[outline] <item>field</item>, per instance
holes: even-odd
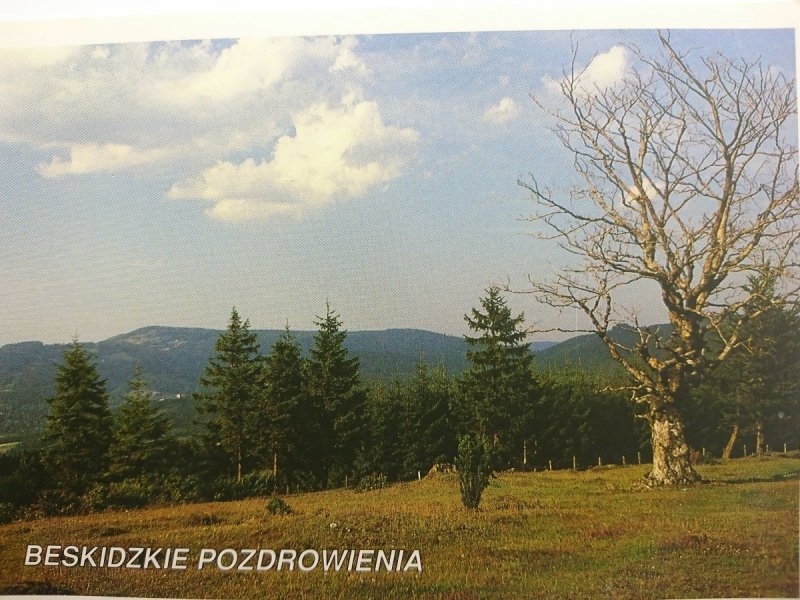
[[[504,473],[491,482],[477,514],[461,508],[456,475],[444,474],[369,492],[344,490],[287,496],[293,513],[283,516],[268,514],[265,499],[159,508],[14,523],[0,527],[0,593],[48,593],[205,598],[315,597],[327,598],[541,598],[794,597],[798,595],[798,479],[800,458],[775,456],[762,460],[747,458],[697,468],[708,482],[693,487],[650,491],[631,487],[646,466],[608,467],[579,472]],[[384,549],[419,549],[423,572],[276,571],[251,572],[223,571],[211,566],[197,571],[195,559],[201,548]],[[190,547],[193,557],[186,570],[24,566],[28,544],[169,547]]]

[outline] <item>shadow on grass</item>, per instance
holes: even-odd
[[[749,477],[729,478],[704,478],[702,483],[727,484],[765,483],[774,482],[797,480],[800,474],[796,473],[791,473],[783,474],[779,473],[768,476]]]
[[[52,584],[48,582],[38,581],[22,581],[22,582],[11,584],[4,586],[0,586],[0,595],[72,595],[76,593],[72,590],[62,586]]]

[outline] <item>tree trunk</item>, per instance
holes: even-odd
[[[237,483],[240,483],[242,479],[242,452],[241,447],[237,447]]]
[[[723,451],[722,455],[722,459],[726,460],[730,459],[731,454],[739,432],[740,428],[738,423],[734,425],[734,426],[729,439]]]
[[[690,463],[690,457],[689,448],[684,435],[683,427],[680,417],[674,407],[652,401],[649,413],[653,454],[653,466],[651,471],[645,478],[645,482],[649,487],[691,484],[701,479]]]
[[[765,444],[763,425],[763,421],[759,419],[756,423],[756,453],[759,458],[763,458],[765,453],[764,443]]]

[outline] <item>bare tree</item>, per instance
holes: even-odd
[[[651,430],[654,465],[645,480],[649,485],[687,484],[700,479],[690,463],[679,407],[697,381],[745,341],[742,327],[764,307],[762,290],[747,286],[748,277],[767,272],[781,281],[781,291],[770,303],[793,301],[797,290],[798,191],[795,84],[778,71],[753,62],[716,55],[699,59],[674,48],[667,34],[660,33],[660,54],[652,59],[636,48],[628,49],[636,64],[620,82],[603,88],[591,83],[588,71],[576,68],[576,50],[571,71],[559,82],[565,109],[554,112],[559,140],[572,154],[580,183],[564,192],[541,187],[535,178],[521,184],[531,192],[538,211],[528,219],[540,225],[541,237],[554,240],[576,258],[551,280],[530,279],[537,298],[559,308],[578,307],[588,316],[593,329],[629,375],[633,400],[644,403]],[[659,335],[625,312],[626,301],[643,281],[656,285],[672,326],[667,334]],[[612,334],[613,326],[622,323],[638,333],[638,342],[624,348]]]

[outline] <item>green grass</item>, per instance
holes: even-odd
[[[265,510],[265,500],[202,504],[19,522],[0,527],[0,593],[19,591],[20,582],[48,584],[38,590],[56,590],[81,594],[209,598],[312,597],[329,598],[625,598],[798,596],[798,458],[773,457],[765,460],[743,459],[698,468],[708,482],[686,488],[633,491],[632,484],[644,473],[646,466],[614,467],[578,472],[506,473],[491,482],[477,514],[461,508],[456,475],[440,475],[371,492],[343,490],[288,496],[291,515],[274,517]],[[195,553],[201,548],[419,548],[423,563],[423,573],[223,572],[216,570],[158,571],[23,566],[26,544],[69,544],[190,547]]]

